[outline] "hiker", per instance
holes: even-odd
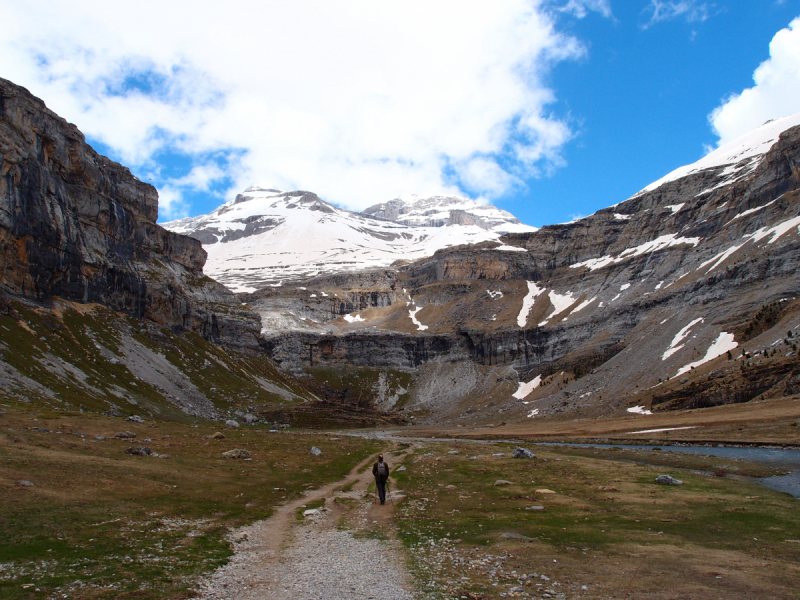
[[[386,485],[389,475],[389,468],[388,463],[384,462],[384,458],[382,454],[378,456],[378,460],[374,463],[372,471],[373,475],[374,475],[381,505],[385,504],[386,490]]]

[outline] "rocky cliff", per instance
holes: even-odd
[[[800,325],[798,262],[800,246],[800,130],[791,119],[754,131],[758,144],[746,138],[739,148],[726,149],[653,185],[628,200],[573,223],[545,227],[533,233],[509,234],[494,242],[440,249],[432,256],[384,272],[372,289],[361,279],[312,278],[304,288],[285,288],[253,298],[253,308],[262,314],[304,315],[303,333],[277,325],[266,332],[269,351],[294,373],[312,367],[317,359],[332,367],[359,365],[408,371],[415,377],[406,410],[418,409],[435,421],[479,422],[528,418],[611,415],[641,406],[642,411],[697,407],[748,401],[760,396],[792,394],[800,374],[793,333]],[[329,299],[368,295],[370,291],[381,294],[382,303],[335,303]],[[428,350],[412,359],[401,350],[419,339]],[[768,325],[759,315],[771,306]]]
[[[86,142],[78,128],[59,117],[25,89],[0,79],[0,288],[7,294],[46,303],[56,297],[83,303],[96,303],[137,317],[149,319],[175,331],[197,332],[207,339],[246,351],[258,350],[258,317],[244,308],[230,291],[202,274],[207,254],[196,240],[170,232],[157,225],[158,199],[156,189],[134,177],[128,169],[96,153]]]

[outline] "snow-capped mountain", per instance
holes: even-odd
[[[484,229],[505,233],[532,231],[530,227],[524,225],[510,213],[490,205],[482,205],[473,200],[455,196],[441,196],[423,197],[413,194],[395,199],[385,203],[377,204],[366,209],[363,214],[391,220],[411,226],[436,227],[451,225],[475,225]]]
[[[249,291],[303,277],[387,266],[401,259],[412,260],[433,255],[436,250],[457,245],[496,240],[505,233],[535,231],[536,228],[522,224],[510,213],[466,199],[449,197],[413,198],[411,203],[401,199],[371,208],[372,214],[354,212],[335,207],[311,192],[278,190],[273,188],[252,187],[209,214],[165,223],[166,229],[193,237],[202,242],[209,255],[204,272],[236,291]],[[392,219],[397,215],[411,224],[405,224]]]

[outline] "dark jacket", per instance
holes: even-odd
[[[378,473],[378,465],[380,461],[376,461],[373,466],[373,467],[372,471],[373,475],[376,479],[379,478]],[[388,479],[389,471],[389,466],[387,462],[383,461],[384,466],[385,464],[386,470],[386,475],[385,477],[381,477],[381,479]]]

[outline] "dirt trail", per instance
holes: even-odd
[[[405,570],[397,542],[392,539],[392,517],[395,507],[404,497],[401,490],[392,490],[392,500],[381,507],[367,490],[373,479],[369,466],[375,457],[370,457],[356,466],[341,480],[307,492],[301,497],[278,507],[270,518],[239,529],[231,534],[235,552],[229,563],[201,582],[197,598],[204,600],[282,600],[289,598],[336,600],[340,599],[371,598],[383,600],[412,600],[410,579]],[[298,509],[323,499],[326,505],[318,512],[299,521],[296,516]],[[393,456],[387,453],[387,460],[393,468],[400,464],[406,454]]]

